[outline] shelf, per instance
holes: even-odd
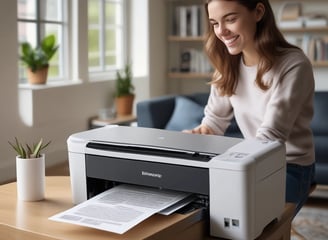
[[[308,33],[312,32],[311,33],[315,32],[324,33],[328,33],[328,26],[324,27],[319,27],[303,28],[305,27],[301,28],[280,28],[280,30],[284,33]]]
[[[310,3],[317,2],[325,2],[328,0],[298,0],[298,2],[306,2]],[[286,2],[286,0],[269,0],[270,4],[272,1],[272,3],[277,2],[277,3],[282,2]]]
[[[328,61],[314,61],[316,62],[312,62],[312,66],[315,67],[328,67]]]
[[[189,42],[187,41],[194,42],[200,42],[204,41],[204,38],[202,36],[192,37],[191,36],[183,37],[171,35],[169,36],[168,37],[168,41],[177,42]]]
[[[212,73],[197,73],[185,72],[187,73],[181,72],[172,72],[168,74],[169,79],[170,78],[183,79],[187,79],[204,78],[210,78],[212,77]]]

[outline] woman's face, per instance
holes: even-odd
[[[208,4],[209,21],[213,27],[214,32],[218,39],[219,39],[224,43],[228,50],[230,54],[235,55],[241,53],[252,56],[252,54],[256,53],[255,49],[254,38],[256,30],[256,23],[262,18],[261,9],[256,8],[254,11],[250,11],[245,7],[236,1],[214,0]]]

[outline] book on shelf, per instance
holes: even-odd
[[[308,57],[310,61],[315,62],[323,62],[328,61],[328,35],[324,36],[313,35],[309,34],[303,34],[302,36],[298,35],[294,36],[287,36],[286,39],[288,42],[301,48],[306,56]]]
[[[205,19],[204,16],[205,14],[203,8],[202,10],[202,5],[198,5],[194,4],[195,5],[186,5],[176,6],[174,12],[173,30],[173,34],[177,36],[184,37],[190,36],[193,37],[201,36],[204,32]]]
[[[328,61],[328,38],[327,36],[325,37],[318,37],[315,42],[315,61],[320,61],[320,62],[324,61]]]
[[[190,35],[196,37],[194,36],[199,36],[201,35],[200,28],[200,20],[201,22],[200,16],[200,12],[201,10],[199,5],[192,5],[189,7],[190,11]]]
[[[302,49],[303,48],[302,44],[303,46],[303,36],[288,36],[290,35],[286,36],[285,38],[289,43],[294,45]]]
[[[176,9],[176,15],[175,19],[177,22],[176,21],[177,30],[176,35],[183,37],[186,37],[187,35],[187,8],[184,6],[178,6]]]
[[[279,27],[283,29],[300,28],[304,27],[305,28],[328,27],[328,20],[325,16],[317,17],[302,16],[298,18],[293,20],[283,20],[279,21]]]
[[[323,15],[314,15],[312,16],[304,16],[303,20],[304,22],[304,27],[312,28],[317,27],[326,27],[328,24],[327,17]]]
[[[301,28],[305,25],[303,25],[303,21],[300,17],[299,19],[293,20],[289,20],[279,21],[279,27],[282,29],[288,29],[297,28]]]
[[[312,62],[324,61],[328,61],[328,36],[311,36],[307,34],[303,36],[302,47],[302,48],[304,52]]]

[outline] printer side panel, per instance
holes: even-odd
[[[73,202],[74,204],[78,204],[82,202],[87,200],[86,178],[85,163],[85,155],[82,153],[76,153],[70,152],[68,153],[69,157],[69,162],[70,176]]]
[[[285,150],[285,146],[277,141],[260,141],[253,139],[248,139],[234,146],[224,153],[212,159],[210,169],[210,227],[211,235],[224,238],[233,239],[254,239],[259,236],[265,227],[272,221],[280,217],[283,211],[285,203],[285,176],[286,172]]]
[[[255,228],[257,232],[263,231],[263,223],[268,223],[272,221],[274,217],[278,219],[280,218],[283,212],[285,205],[286,179],[286,167],[285,152],[285,148],[281,148],[262,159],[258,165],[257,163],[256,174],[257,177],[256,182],[256,219],[255,217],[256,226]],[[276,163],[281,167],[273,171],[269,174],[263,175],[263,173],[272,163]]]
[[[254,182],[255,174],[255,169],[251,168],[247,171],[241,171],[221,168],[212,168],[210,171],[210,235],[217,237],[231,239],[255,239],[253,230],[255,218],[254,214],[255,212],[255,205],[254,196],[255,186]]]

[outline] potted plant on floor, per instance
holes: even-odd
[[[132,113],[133,104],[135,95],[134,94],[134,86],[132,82],[132,75],[131,66],[130,64],[126,64],[124,69],[123,72],[119,71],[116,72],[116,87],[115,98],[116,112],[118,116],[122,116],[131,115]]]
[[[45,154],[41,153],[51,142],[44,143],[42,138],[38,143],[31,145],[26,144],[24,147],[19,141],[16,137],[14,143],[8,142],[17,153],[16,160],[17,191],[18,199],[25,201],[36,201],[44,199],[45,185]]]
[[[33,48],[29,42],[24,42],[20,44],[21,48],[21,52],[20,59],[23,63],[23,64],[27,66],[27,76],[29,83],[34,84],[45,84],[47,80],[48,74],[49,62],[52,58],[58,49],[59,45],[56,45],[56,40],[55,35],[49,35],[42,39],[39,45]]]

